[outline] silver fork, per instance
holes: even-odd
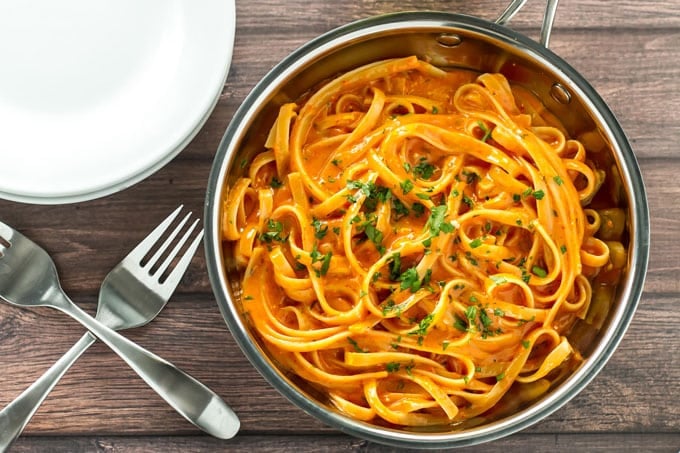
[[[0,299],[15,305],[26,306],[51,306],[69,314],[90,329],[53,367],[0,413],[0,451],[4,451],[18,436],[49,392],[68,369],[95,340],[92,332],[108,345],[130,365],[153,389],[190,422],[215,437],[226,439],[233,437],[239,429],[239,420],[230,408],[215,394],[201,383],[168,362],[110,330],[136,327],[146,324],[158,314],[174,291],[201,241],[203,232],[199,232],[168,275],[168,270],[195,228],[198,219],[191,225],[160,266],[155,266],[189,219],[189,213],[180,223],[148,261],[141,265],[142,259],[147,256],[181,210],[181,206],[166,219],[108,274],[100,290],[96,321],[71,302],[60,287],[54,264],[45,251],[15,230],[0,222]],[[167,278],[161,282],[160,277],[166,274]]]

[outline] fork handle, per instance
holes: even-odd
[[[76,343],[36,381],[0,412],[0,452],[5,452],[9,447],[19,436],[34,414],[47,396],[65,373],[86,350],[96,341],[96,337],[88,332]]]
[[[240,425],[239,419],[229,406],[215,393],[199,381],[169,362],[154,354],[100,323],[77,306],[64,295],[64,303],[55,304],[55,307],[71,316],[84,326],[117,354],[155,391],[173,408],[190,422],[210,435],[222,439],[230,439],[238,432]]]

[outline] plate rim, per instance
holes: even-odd
[[[137,184],[157,172],[175,158],[198,134],[212,114],[220,98],[230,71],[235,43],[236,25],[236,15],[235,0],[229,0],[221,2],[227,9],[225,17],[227,25],[225,35],[228,39],[224,55],[224,59],[221,70],[220,84],[215,84],[214,91],[210,97],[211,101],[201,116],[195,123],[192,129],[187,132],[184,137],[164,152],[160,153],[158,159],[141,167],[135,172],[122,179],[108,183],[100,187],[85,188],[67,193],[56,193],[52,195],[33,194],[22,191],[11,191],[0,189],[0,198],[9,201],[32,204],[53,205],[76,203],[95,200],[120,192]]]

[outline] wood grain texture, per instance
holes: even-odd
[[[519,434],[488,444],[483,451],[679,451],[680,442],[680,347],[678,300],[680,296],[680,202],[678,141],[680,137],[680,11],[678,0],[626,1],[569,0],[560,3],[550,48],[572,65],[594,86],[620,120],[636,153],[647,188],[651,219],[651,256],[644,294],[631,326],[610,361],[585,390],[557,412]],[[107,348],[97,343],[64,378],[37,413],[12,451],[338,451],[392,451],[340,434],[302,412],[276,393],[245,359],[222,320],[210,288],[203,253],[198,253],[171,303],[153,324],[127,332],[128,337],[180,366],[217,391],[240,415],[243,431],[235,440],[225,443],[197,435],[197,431],[174,412]],[[52,254],[67,292],[90,313],[94,313],[99,284],[109,270],[179,202],[202,215],[206,183],[215,151],[234,112],[258,80],[283,57],[310,39],[347,22],[377,14],[408,10],[446,10],[494,20],[507,3],[499,0],[464,1],[402,0],[360,1],[338,7],[337,1],[237,1],[237,35],[230,74],[217,106],[201,131],[179,156],[155,174],[131,188],[99,200],[60,206],[38,206],[0,201],[0,218],[36,240]],[[19,394],[79,338],[83,328],[63,315],[47,309],[21,310],[0,304],[0,408]],[[511,22],[512,28],[536,38],[545,2],[531,1]]]
[[[206,437],[191,436],[177,437],[115,437],[101,436],[86,438],[36,437],[20,439],[12,449],[12,453],[20,453],[48,450],[52,453],[116,453],[139,452],[194,453],[207,451],[216,452],[245,453],[281,453],[302,451],[317,453],[353,452],[362,453],[414,452],[419,450],[399,449],[357,439],[344,435],[302,435],[268,436],[243,435],[228,441],[222,441]],[[553,453],[557,451],[572,452],[596,452],[611,451],[611,445],[621,445],[616,451],[620,453],[677,453],[677,447],[680,443],[680,434],[643,434],[634,433],[621,435],[597,434],[593,435],[551,434],[528,435],[520,434],[479,446],[466,447],[454,450],[459,453],[506,453],[510,451],[529,451],[533,453]]]

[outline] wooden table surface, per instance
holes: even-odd
[[[583,392],[554,414],[522,432],[485,445],[481,451],[673,451],[680,449],[680,282],[680,186],[678,182],[680,165],[680,2],[676,0],[637,1],[573,0],[560,3],[550,46],[590,81],[617,115],[636,152],[648,192],[651,215],[651,259],[642,301],[627,333],[606,367]],[[151,325],[129,331],[128,337],[182,367],[219,393],[237,412],[243,425],[237,438],[222,442],[203,435],[181,418],[108,349],[98,343],[67,373],[30,423],[11,451],[381,451],[389,449],[339,433],[302,412],[282,397],[260,377],[235,344],[217,308],[200,251],[172,300]],[[236,108],[255,84],[279,60],[312,37],[353,20],[377,14],[407,10],[448,10],[493,20],[505,6],[504,0],[453,1],[389,0],[342,2],[327,0],[246,0],[238,2],[236,38],[231,72],[215,110],[199,134],[173,162],[132,188],[95,201],[57,206],[35,206],[0,200],[0,218],[43,245],[55,259],[66,291],[89,312],[94,313],[99,285],[105,275],[156,223],[181,202],[201,214],[207,178],[218,143]],[[5,406],[54,362],[82,335],[83,329],[68,317],[49,309],[24,310],[0,304],[0,406]],[[512,28],[536,38],[545,2],[531,0],[512,22]],[[480,451],[476,446],[462,451]]]

